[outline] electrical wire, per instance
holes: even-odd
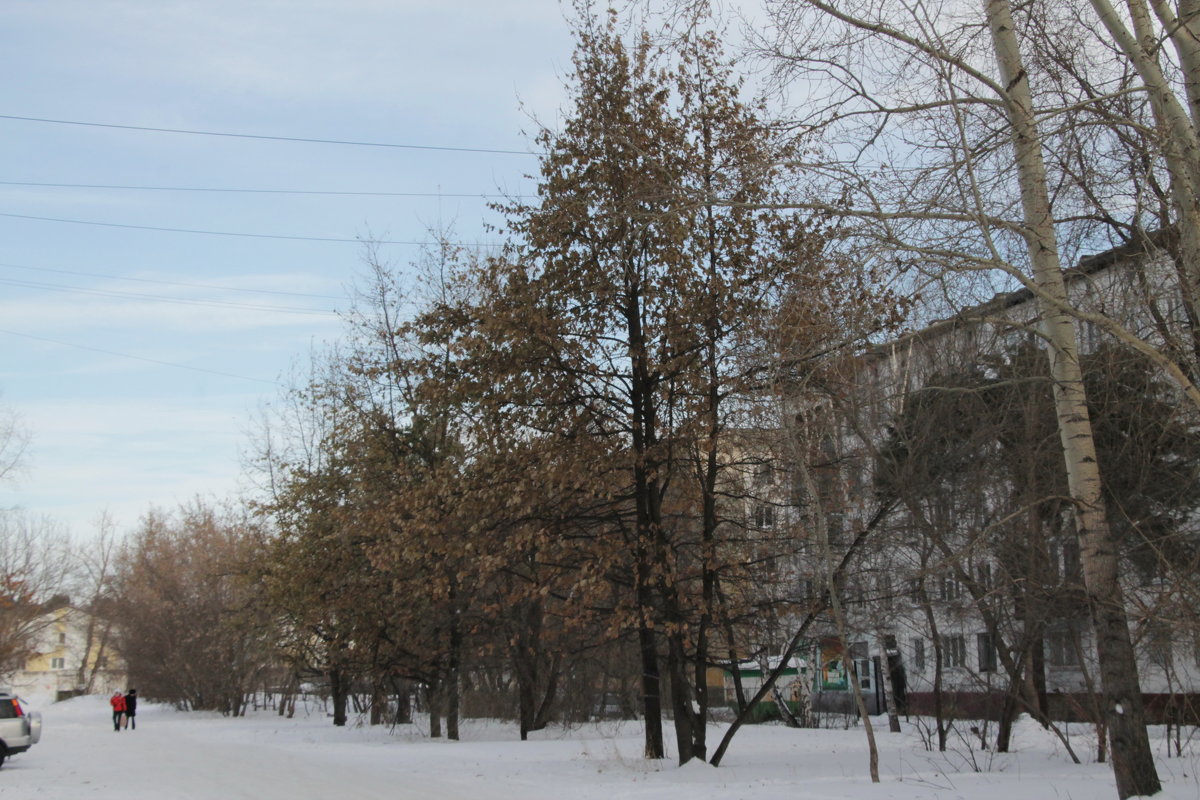
[[[189,192],[212,193],[232,193],[289,195],[390,197],[447,198],[447,199],[468,198],[490,199],[495,198],[525,199],[537,196],[526,194],[508,195],[497,193],[398,192],[360,191],[309,190],[201,187],[103,184],[85,184],[15,181],[0,180],[0,186],[9,186],[51,188]]]
[[[42,272],[134,282],[199,289],[310,298],[344,301],[346,296],[337,296],[309,293],[234,287],[134,277],[32,266],[0,262],[0,267]]]
[[[179,298],[120,291],[67,286],[55,284],[0,278],[0,284],[19,287],[114,298],[159,302],[182,305],[191,305],[215,308],[227,308],[239,310],[321,316],[336,314],[335,311],[324,309],[305,309],[276,306],[255,305],[213,300]]]
[[[187,129],[165,128],[45,118],[0,114],[0,119],[29,122],[148,132],[291,142],[402,149],[495,154],[521,155],[528,156],[538,154],[528,151],[500,149],[408,144],[284,136],[262,135]]]
[[[281,240],[327,242],[342,243],[408,245],[413,246],[432,246],[437,242],[401,240],[375,240],[368,238],[353,238],[321,237],[265,234],[151,226],[29,215],[0,212],[0,217],[18,219],[128,229],[207,235]],[[455,246],[484,248],[492,246],[485,243],[471,243],[455,242]]]
[[[206,373],[220,376],[274,385],[278,385],[277,381],[257,378],[171,362],[88,346],[4,329],[0,329],[0,333],[23,338],[45,342],[61,346],[95,352],[113,356],[182,369]]]

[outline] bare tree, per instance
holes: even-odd
[[[76,670],[76,688],[88,693],[93,691],[98,673],[106,667],[109,654],[115,652],[114,629],[113,587],[118,541],[112,518],[105,512],[97,519],[95,536],[77,549],[73,580],[75,603],[87,613],[82,652]]]
[[[242,714],[274,658],[272,621],[258,600],[260,585],[249,568],[262,539],[246,510],[197,501],[173,514],[151,511],[123,547],[116,566],[116,607],[120,621],[118,647],[131,679],[146,698],[170,702],[183,709],[214,710],[233,715]]]
[[[20,668],[32,653],[38,637],[52,622],[47,612],[53,603],[65,604],[73,564],[70,543],[65,532],[48,519],[34,517],[19,511],[0,511],[0,675],[6,675]]]
[[[30,439],[29,433],[21,424],[19,416],[12,410],[6,407],[0,406],[0,481],[12,480],[21,467]]]

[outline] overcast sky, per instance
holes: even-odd
[[[0,137],[5,155],[0,174],[0,404],[17,412],[32,437],[27,469],[18,482],[0,486],[0,505],[51,516],[85,536],[104,509],[127,531],[150,506],[171,507],[196,495],[229,496],[239,485],[239,460],[256,407],[277,396],[279,379],[316,344],[337,337],[349,286],[361,270],[360,236],[419,243],[430,226],[453,219],[463,240],[484,241],[485,200],[452,195],[526,191],[535,160],[526,154],[343,145],[156,132],[66,122],[454,148],[530,151],[531,116],[553,123],[570,60],[571,38],[556,0],[8,0],[0,5]],[[418,254],[411,243],[383,245],[382,257],[404,265]],[[268,193],[263,191],[425,193],[419,197]]]

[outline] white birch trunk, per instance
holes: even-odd
[[[1004,98],[1012,132],[1028,247],[1035,281],[1040,290],[1038,301],[1054,385],[1054,398],[1070,493],[1075,503],[1075,516],[1086,590],[1094,624],[1112,746],[1112,759],[1119,797],[1156,794],[1161,788],[1145,728],[1137,666],[1118,578],[1118,548],[1108,524],[1072,318],[1063,310],[1068,304],[1067,290],[1060,264],[1040,140],[1033,112],[1033,103],[1008,0],[987,0],[986,9],[998,66],[1005,84]]]

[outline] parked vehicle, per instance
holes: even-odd
[[[0,691],[0,765],[2,765],[8,756],[26,751],[40,740],[42,725],[41,713],[26,711],[19,698],[10,692]]]
[[[620,694],[615,692],[605,692],[597,696],[593,704],[591,716],[592,720],[627,719],[631,719],[635,716]]]

